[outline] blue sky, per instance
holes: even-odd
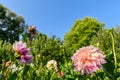
[[[97,18],[99,22],[104,22],[106,28],[113,27],[120,25],[120,0],[0,0],[0,3],[14,12],[19,15],[23,16],[25,20],[28,25],[36,25],[36,26],[40,33],[41,32],[48,35],[48,36],[52,36],[53,34],[62,39],[64,38],[64,34],[70,30],[70,29],[73,25],[75,21],[79,19],[83,19],[86,16]]]

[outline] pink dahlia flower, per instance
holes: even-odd
[[[72,57],[73,58],[71,58],[74,63],[73,65],[74,67],[74,71],[80,71],[82,75],[87,74],[85,75],[91,74],[97,70],[102,69],[102,64],[105,64],[106,62],[105,58],[106,56],[102,54],[102,53],[99,49],[94,47],[95,46],[89,46],[81,48],[78,50],[77,51]]]
[[[26,49],[27,48],[23,48],[19,50],[18,53],[22,55],[28,55],[30,51],[30,48]]]
[[[37,30],[35,26],[33,25],[28,27],[28,31],[33,35],[37,35]]]
[[[9,66],[11,63],[11,61],[7,61],[5,64],[5,66]]]
[[[58,72],[58,77],[62,77],[64,74],[62,71],[60,72]]]
[[[46,67],[50,70],[53,68],[57,69],[57,62],[54,60],[50,60],[49,62],[48,60]]]
[[[26,43],[24,43],[21,41],[17,42],[17,40],[13,45],[13,50],[17,52],[23,48],[26,48]]]
[[[20,63],[27,63],[27,64],[32,62],[32,55],[22,55],[20,61]]]

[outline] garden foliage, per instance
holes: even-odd
[[[38,32],[35,27],[28,28],[28,32],[24,33],[23,34],[21,40],[18,41],[13,44],[8,42],[9,41],[4,41],[0,40],[0,80],[119,80],[120,78],[120,57],[119,52],[120,54],[120,48],[119,44],[120,40],[120,31],[119,27],[114,28],[110,29],[104,29],[103,27],[103,23],[99,23],[96,19],[88,18],[84,18],[86,19],[80,20],[77,23],[78,27],[71,28],[71,32],[66,34],[65,37],[65,41],[59,40],[61,39],[54,36],[47,37],[49,36],[46,35]],[[68,35],[72,35],[71,37],[67,37]]]

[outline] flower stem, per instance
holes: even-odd
[[[54,80],[53,79],[55,72],[56,71],[54,71],[51,76],[50,79],[50,80]]]
[[[111,33],[110,31],[110,33],[112,40],[112,45],[114,58],[115,64],[114,63],[115,67],[115,74],[117,71],[117,60],[115,50],[115,46],[113,34],[113,29]]]

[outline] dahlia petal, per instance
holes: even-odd
[[[20,60],[20,63],[27,63],[27,64],[32,62],[32,55],[23,55]]]
[[[23,48],[26,48],[26,43],[24,43],[21,41],[17,42],[16,40],[15,43],[13,45],[13,49],[14,51],[18,51]]]
[[[73,56],[71,58],[74,63],[73,65],[74,69],[74,71],[80,71],[82,75],[86,74],[89,75],[87,74],[92,74],[94,72],[99,69],[102,69],[102,64],[105,64],[106,62],[105,58],[106,56],[102,54],[102,50],[101,52],[98,48],[96,48],[93,46],[86,46],[88,47],[79,48],[81,49],[77,50],[75,54],[73,54]]]
[[[30,48],[26,49],[27,48],[23,48],[19,50],[18,53],[22,55],[28,55],[30,51]]]

